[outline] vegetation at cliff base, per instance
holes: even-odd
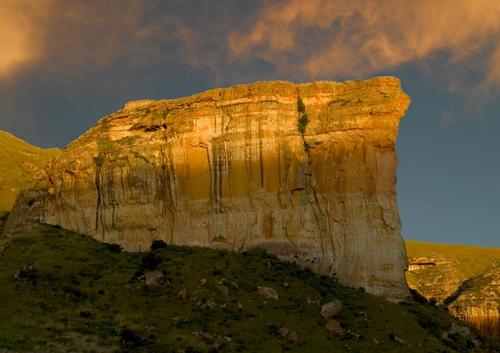
[[[360,290],[342,286],[333,279],[317,275],[294,264],[281,261],[262,250],[235,253],[205,248],[173,246],[158,241],[151,245],[153,250],[143,253],[129,253],[114,245],[101,243],[84,236],[49,226],[42,226],[0,241],[0,352],[245,352],[470,352],[496,352],[500,346],[474,333],[466,335],[452,331],[458,324],[446,312],[425,303],[411,299],[399,304],[389,302]],[[327,331],[326,320],[320,315],[321,305],[336,300],[342,302],[342,309],[336,319],[343,333]]]

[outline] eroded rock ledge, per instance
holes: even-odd
[[[390,298],[401,298],[408,293],[403,273],[406,268],[406,254],[401,236],[395,189],[397,161],[395,147],[398,125],[410,101],[395,77],[381,77],[365,81],[307,83],[265,82],[212,90],[182,99],[130,102],[122,109],[100,120],[93,128],[72,143],[47,168],[47,177],[39,182],[41,202],[32,202],[43,207],[39,220],[90,235],[103,241],[119,243],[129,250],[143,250],[148,248],[152,240],[161,239],[169,243],[206,246],[238,250],[262,246],[282,258],[297,261],[320,273],[337,276],[341,282]],[[9,228],[15,228],[16,219],[11,219]]]

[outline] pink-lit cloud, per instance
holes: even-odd
[[[125,58],[133,65],[147,65],[152,59],[159,60],[163,57],[177,55],[190,64],[195,65],[197,56],[193,53],[197,42],[197,33],[183,22],[182,17],[170,12],[161,13],[151,16],[155,6],[153,2],[133,0],[126,0],[113,2],[100,0],[92,1],[34,0],[0,0],[0,80],[12,76],[36,66],[40,69],[57,73],[63,73],[70,76],[84,74],[90,70],[101,69],[112,66],[118,61]],[[170,51],[160,47],[170,44],[177,49]]]
[[[310,79],[339,75],[357,77],[396,67],[406,63],[422,60],[442,51],[449,53],[449,65],[457,65],[457,69],[480,51],[493,50],[484,69],[485,78],[483,85],[500,85],[500,2],[487,0],[411,0],[405,1],[391,0],[369,1],[325,0],[292,0],[269,2],[249,25],[249,29],[233,31],[228,39],[233,60],[249,56],[256,56],[273,63],[281,73],[293,75],[297,73]]]
[[[475,57],[480,56],[482,80],[477,86],[481,88],[500,87],[500,1],[482,0],[378,0],[279,0],[257,3],[246,11],[235,11],[226,3],[221,5],[191,1],[173,1],[166,6],[158,2],[133,0],[114,1],[12,0],[0,0],[0,81],[31,69],[55,73],[65,78],[111,67],[118,61],[127,60],[131,65],[147,67],[152,61],[170,60],[197,68],[207,68],[213,72],[218,83],[227,83],[249,78],[262,79],[258,72],[249,75],[248,71],[259,70],[258,62],[269,64],[280,78],[313,80],[343,77],[361,78],[386,70],[394,71],[404,64],[425,61],[443,52],[448,54],[439,58],[456,72],[466,71]],[[460,90],[467,86],[452,74],[447,80],[451,90]],[[190,12],[201,9],[195,17]]]
[[[26,66],[40,58],[42,54],[41,49],[40,37],[37,28],[44,20],[45,11],[49,1],[32,2],[9,0],[0,0],[0,79],[4,78],[20,69],[22,66]]]

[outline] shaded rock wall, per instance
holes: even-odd
[[[409,98],[401,90],[399,81],[391,76],[364,81],[295,84],[287,82],[258,83],[213,90],[182,99],[153,101],[147,100],[128,103],[123,109],[102,119],[90,130],[67,147],[48,169],[46,179],[40,181],[49,196],[41,218],[45,222],[90,235],[102,241],[119,243],[129,250],[146,250],[154,239],[162,239],[169,243],[217,247],[241,251],[254,247],[263,247],[282,258],[297,261],[320,273],[337,276],[344,284],[364,287],[371,292],[391,298],[400,298],[408,293],[403,273],[406,268],[406,255],[401,236],[395,189],[397,160],[395,150],[398,123],[409,103]]]

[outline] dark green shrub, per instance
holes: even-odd
[[[89,299],[88,298],[87,294],[82,291],[78,288],[70,285],[64,285],[61,289],[63,290],[62,291],[69,295],[70,298],[73,303],[79,303],[87,299]]]
[[[308,116],[305,114],[304,114],[300,116],[298,122],[298,128],[299,132],[303,135],[305,132],[306,127],[308,123]]]
[[[298,97],[297,104],[297,109],[299,114],[298,125],[298,129],[301,134],[304,135],[308,121],[309,123],[308,117],[306,113],[305,106],[301,98],[302,97]]]
[[[16,275],[16,277],[30,281],[35,282],[39,279],[39,275],[38,271],[34,266],[30,265],[26,266],[24,266]]]
[[[131,330],[129,329],[123,329],[120,334],[120,343],[122,347],[127,348],[137,348],[145,345],[146,342],[138,335]]]
[[[147,253],[142,259],[142,269],[145,270],[155,270],[156,268],[163,260],[162,258],[158,256],[154,253]]]
[[[100,154],[96,157],[93,157],[94,163],[98,169],[99,168],[103,166],[105,159],[104,155]]]
[[[167,248],[167,244],[162,240],[154,240],[151,245],[150,248],[152,250],[164,249]]]
[[[273,324],[269,323],[267,325],[267,330],[270,335],[280,337],[278,336],[282,336],[281,335],[279,331],[279,327]]]
[[[124,249],[118,244],[106,244],[106,249],[111,252],[114,253],[119,253]]]
[[[427,299],[415,290],[414,289],[410,289],[410,293],[412,297],[416,302],[426,304],[428,303]]]
[[[305,106],[300,96],[299,95],[297,102],[297,109],[300,114],[305,114],[306,110],[305,112]]]
[[[91,314],[89,311],[81,311],[79,315],[82,318],[86,319],[90,319],[92,315]]]

